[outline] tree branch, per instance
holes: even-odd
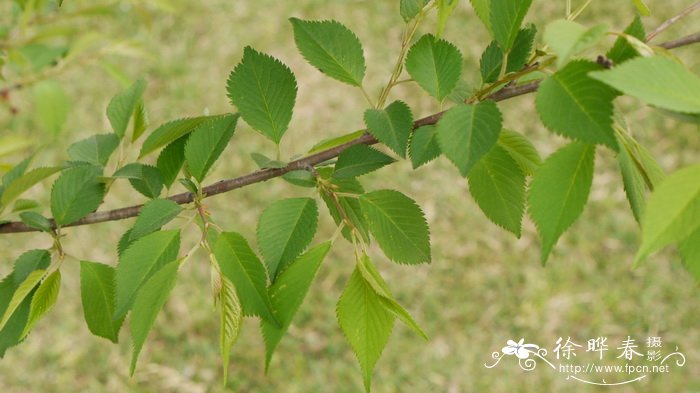
[[[670,18],[663,23],[653,31],[646,36],[646,41],[648,42],[672,25],[696,10],[700,9],[700,1],[696,1],[678,14]]]
[[[361,136],[338,146],[289,162],[285,167],[261,169],[243,176],[219,181],[203,188],[204,198],[227,192],[253,184],[262,182],[279,177],[291,171],[304,170],[336,157],[349,147],[361,144],[371,145],[379,142],[374,137],[366,133]],[[115,221],[134,217],[138,215],[143,206],[142,204],[105,211],[94,212],[75,222],[64,227],[87,225],[110,221]],[[535,92],[539,85],[539,81],[535,81],[524,84],[505,87],[489,95],[486,99],[501,101]],[[700,32],[678,39],[659,44],[659,46],[669,49],[685,46],[700,42]],[[0,234],[31,232],[38,231],[19,221],[15,221],[0,225]],[[422,126],[436,124],[443,115],[444,111],[420,119],[414,122],[414,130]],[[168,198],[179,204],[185,204],[193,202],[195,195],[189,191]],[[52,218],[51,222],[54,227],[55,223]]]

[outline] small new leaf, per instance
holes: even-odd
[[[573,56],[579,53],[585,49],[595,44],[604,36],[607,31],[607,26],[602,24],[587,28],[576,22],[569,20],[560,19],[549,23],[546,27],[543,38],[545,43],[550,46],[557,56],[557,67],[562,67]]]
[[[201,117],[185,118],[179,119],[168,122],[160,126],[149,135],[145,140],[140,151],[139,158],[141,158],[152,152],[177,140],[193,131],[197,126],[206,121],[221,116],[199,116]]]
[[[32,211],[29,211],[20,213],[20,218],[23,223],[32,228],[40,231],[49,233],[52,231],[52,227],[51,223],[47,218],[40,214]]]

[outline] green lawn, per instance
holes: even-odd
[[[371,253],[396,296],[431,337],[428,343],[398,323],[374,373],[375,392],[700,392],[700,291],[672,248],[653,255],[636,270],[630,265],[639,242],[639,230],[627,204],[613,153],[598,148],[593,189],[584,214],[560,240],[546,267],[539,263],[539,246],[534,225],[527,219],[520,240],[489,222],[469,195],[467,183],[444,157],[414,172],[406,161],[362,178],[365,189],[392,188],[410,195],[423,207],[431,227],[433,264],[406,268],[384,260],[375,245]],[[339,240],[325,261],[299,314],[277,350],[267,377],[263,374],[264,347],[256,321],[247,320],[232,354],[228,385],[223,389],[218,351],[218,318],[210,297],[208,260],[200,253],[185,266],[175,289],[146,344],[134,377],[127,375],[132,346],[125,328],[118,346],[90,335],[82,318],[77,261],[65,262],[59,303],[23,344],[10,350],[0,362],[0,393],[36,392],[359,392],[363,387],[358,365],[335,320],[335,304],[353,268],[352,246]],[[396,1],[360,1],[321,0],[236,2],[220,0],[193,2],[181,0],[173,13],[160,13],[137,34],[147,43],[150,59],[123,59],[119,65],[129,77],[145,76],[149,83],[145,99],[153,125],[176,117],[232,111],[223,86],[247,44],[282,59],[294,70],[300,86],[296,110],[281,150],[284,159],[302,154],[318,140],[361,128],[365,102],[357,90],[330,80],[308,65],[296,51],[287,18],[338,19],[356,32],[366,48],[368,91],[375,96],[389,76],[403,28]],[[511,356],[492,369],[483,367],[508,339],[524,339],[552,350],[558,337],[570,337],[580,344],[593,337],[609,336],[610,358],[627,335],[642,341],[648,336],[663,336],[665,354],[678,346],[688,359],[685,365],[625,386],[599,388],[570,380],[541,364],[532,372],[523,372]],[[665,170],[671,171],[697,161],[700,148],[699,126],[678,122],[631,99],[620,102],[638,139],[647,145]],[[97,67],[89,64],[68,70],[58,78],[68,87],[74,103],[67,129],[57,147],[109,127],[103,110],[120,85]],[[254,239],[257,217],[267,204],[279,198],[312,194],[277,179],[206,200],[220,225]],[[75,257],[115,264],[116,242],[132,221],[66,229],[65,248]],[[447,27],[446,38],[456,43],[465,56],[465,76],[473,86],[479,83],[478,58],[486,43],[486,31],[464,0]],[[502,103],[506,126],[530,136],[544,157],[566,141],[546,131],[537,118],[532,94]],[[255,169],[250,152],[274,153],[274,145],[242,124],[211,179],[235,177]],[[595,1],[578,19],[585,24],[604,22],[619,32],[631,20],[635,9],[629,0]],[[46,236],[19,234],[0,236],[0,273],[9,272],[12,261],[25,249],[51,246]],[[647,0],[654,14],[643,21],[651,29],[686,6],[689,0]],[[438,111],[436,103],[422,99],[416,86],[399,87],[392,97],[405,99],[420,116]],[[527,19],[538,24],[563,15],[565,2],[535,2]],[[660,41],[695,32],[700,18],[696,13],[665,32]],[[103,208],[134,204],[135,193],[126,186],[116,186]],[[697,46],[673,51],[695,71],[700,72],[700,53]],[[334,224],[322,206],[317,244],[333,235]],[[113,32],[131,28],[130,18],[108,20],[102,31]],[[45,161],[65,159],[63,150],[54,150]],[[9,113],[0,110],[0,128],[10,123]],[[33,195],[47,201],[47,184]],[[196,239],[196,231],[190,230],[183,251]],[[625,374],[604,376],[609,382],[625,379]],[[15,123],[16,132],[39,134]],[[422,31],[429,32],[435,27],[429,22]],[[591,57],[605,49],[588,51]]]

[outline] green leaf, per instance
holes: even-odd
[[[13,214],[15,212],[20,212],[30,210],[37,209],[41,206],[39,204],[36,200],[28,199],[18,199],[14,204],[12,210]]]
[[[36,83],[32,89],[32,93],[34,102],[34,111],[37,115],[37,119],[42,128],[51,135],[58,135],[64,126],[71,108],[71,103],[69,98],[60,84],[51,80],[45,80]]]
[[[139,163],[130,163],[121,168],[114,173],[111,177],[118,178],[124,178],[128,179],[133,188],[148,198],[157,198],[160,194],[164,186],[162,177],[158,168],[152,166]]]
[[[640,14],[643,16],[650,16],[651,12],[649,8],[645,3],[643,0],[632,0],[632,2],[635,6]]]
[[[158,231],[140,238],[134,242],[120,255],[115,274],[116,294],[115,312],[111,319],[116,320],[126,315],[133,303],[138,291],[146,281],[165,265],[176,260],[180,246],[180,230],[169,230],[167,231]]]
[[[691,235],[700,225],[700,164],[695,164],[674,172],[656,187],[650,196],[647,202],[641,224],[642,232],[642,241],[639,249],[635,257],[635,265],[639,265],[648,255],[671,243],[682,241]]]
[[[395,162],[393,158],[367,145],[356,145],[344,150],[339,156],[335,166],[334,177],[339,179],[357,177],[372,172]]]
[[[427,125],[416,129],[412,135],[409,147],[409,154],[412,163],[413,169],[415,169],[437,158],[441,153],[438,143],[437,138],[436,130],[435,126]]]
[[[20,218],[23,223],[32,228],[45,232],[50,233],[52,229],[51,222],[47,218],[40,214],[32,211],[24,212],[20,213]]]
[[[457,84],[460,78],[463,59],[459,50],[450,42],[427,34],[420,38],[411,48],[406,57],[406,70],[415,81],[429,94],[441,101],[450,94]]]
[[[82,218],[88,214],[96,210],[102,202],[105,192],[105,188],[104,184],[99,182],[97,177],[101,175],[101,169],[94,166],[83,165],[64,170],[54,184],[51,193],[51,210],[57,226],[63,226],[74,222]]]
[[[625,192],[636,221],[641,223],[646,196],[647,183],[649,180],[647,175],[643,168],[639,159],[638,146],[632,138],[619,132],[618,139],[621,148],[617,156],[618,163],[620,167]]]
[[[576,22],[569,20],[560,19],[548,23],[545,29],[543,37],[545,43],[550,46],[553,51],[557,56],[557,67],[562,67],[573,56],[594,45],[604,36],[607,31],[607,26],[601,24],[588,28]]]
[[[356,268],[338,302],[336,311],[339,324],[359,361],[362,370],[365,390],[370,391],[372,373],[375,365],[383,350],[391,334],[395,319],[394,315],[386,309],[381,298],[363,278],[360,272]]]
[[[8,205],[27,190],[41,181],[61,170],[61,167],[40,167],[32,170],[19,176],[7,184],[0,200],[4,206]]]
[[[612,48],[607,52],[606,57],[613,61],[614,63],[619,64],[639,55],[636,49],[623,37],[618,37],[615,42]],[[639,16],[637,14],[634,19],[624,31],[623,33],[636,38],[645,43],[646,32]]]
[[[579,142],[573,142],[546,158],[543,164],[536,172],[530,184],[528,203],[529,207],[529,213],[536,225],[542,241],[541,261],[545,263],[553,247],[559,238],[581,214],[588,198],[592,182],[595,152],[595,146]]]
[[[17,344],[21,341],[20,336],[28,318],[30,303],[30,299],[26,298],[17,308],[6,324],[4,328],[0,329],[0,358],[3,357],[7,349]],[[0,282],[0,314],[4,313],[18,287],[15,283],[15,274],[11,273]]]
[[[25,252],[16,260],[13,271],[15,281],[15,285],[19,286],[33,271],[40,269],[47,269],[51,261],[51,256],[48,250],[30,250]]]
[[[533,144],[525,137],[521,134],[504,128],[499,135],[498,145],[506,151],[517,163],[523,173],[528,176],[533,175],[537,169],[542,163],[542,159]]]
[[[329,138],[321,141],[312,147],[308,152],[310,154],[325,150],[342,145],[346,143],[356,139],[364,135],[365,131],[363,130],[359,130],[354,132],[350,133],[337,137]]]
[[[97,134],[72,144],[68,149],[68,155],[71,160],[83,162],[98,166],[105,166],[114,150],[118,147],[120,140],[116,134]]]
[[[224,386],[227,382],[228,372],[228,368],[230,357],[230,352],[239,335],[243,317],[240,301],[237,296],[235,288],[232,282],[225,277],[221,277],[221,290],[219,291],[218,300],[220,307],[220,350],[223,361],[223,376]]]
[[[178,175],[185,161],[185,146],[189,136],[183,136],[166,146],[158,156],[156,166],[160,172],[165,186],[169,189],[171,187]]]
[[[360,196],[360,204],[363,212],[367,218],[371,232],[388,258],[397,263],[408,264],[429,263],[431,259],[429,228],[423,213],[418,205],[412,199],[397,191],[389,190],[378,190]]]
[[[526,27],[519,30],[511,50],[508,55],[507,60],[506,72],[509,73],[518,71],[522,69],[530,58],[532,51],[537,30],[536,25],[531,24]]]
[[[349,29],[337,21],[306,21],[295,18],[290,18],[294,33],[294,37],[297,47],[304,58],[313,66],[332,78],[351,85],[361,87],[366,68],[362,45],[356,35]]]
[[[142,98],[138,103],[134,111],[134,117],[132,135],[132,142],[136,141],[145,132],[149,125],[149,120],[148,115]]]
[[[277,323],[266,287],[267,280],[265,268],[253,251],[244,237],[236,232],[222,232],[214,246],[214,254],[224,277],[228,279],[234,284],[244,315],[249,316],[256,315],[276,325]]]
[[[141,158],[152,152],[177,140],[193,131],[199,125],[206,121],[221,116],[200,116],[198,117],[177,119],[166,123],[160,126],[149,135],[145,140],[140,151],[139,158]]]
[[[626,94],[639,99],[647,103],[661,108],[684,113],[700,113],[700,78],[678,62],[668,57],[662,56],[655,56],[651,57],[641,57],[630,60],[610,70],[590,73],[590,77],[603,82]]]
[[[491,0],[469,0],[476,14],[483,23],[487,29],[490,35],[492,31],[490,15]]]
[[[307,170],[293,170],[295,171],[290,171],[282,175],[282,180],[283,179],[289,183],[297,186],[311,188],[316,188],[316,179],[312,173]]]
[[[619,149],[612,128],[613,100],[617,94],[614,90],[588,76],[589,71],[601,69],[600,65],[587,61],[572,61],[563,68],[542,82],[537,92],[536,101],[537,110],[544,125],[552,131],[560,135],[590,143],[603,144],[615,150]]]
[[[32,155],[22,160],[20,163],[19,163],[14,166],[2,176],[2,188],[5,188],[15,180],[24,174],[32,160],[34,156]]]
[[[513,233],[519,238],[521,234],[522,219],[525,205],[525,176],[515,160],[509,154],[506,150],[496,145],[478,162],[473,167],[468,176],[470,193],[486,216],[496,224]]]
[[[408,22],[417,16],[423,9],[427,2],[426,0],[400,0],[400,13],[405,22]]]
[[[403,158],[405,154],[407,148],[409,137],[413,127],[413,117],[410,109],[403,101],[395,101],[383,110],[377,109],[368,109],[364,115],[364,119],[368,132]]]
[[[87,261],[80,261],[80,287],[84,318],[91,333],[97,336],[105,338],[115,343],[118,343],[118,334],[124,320],[123,316],[115,320],[112,317],[115,310],[115,270],[113,267],[99,263]]]
[[[511,49],[524,18],[533,0],[491,0],[489,16],[492,31],[495,39],[499,44],[503,50],[507,52]]]
[[[133,375],[139,354],[148,335],[155,321],[158,314],[163,307],[176,282],[179,265],[179,263],[170,263],[162,268],[145,282],[143,286],[139,291],[133,306],[132,317],[130,321],[130,328],[133,344],[133,350],[130,371],[130,375]]]
[[[139,79],[128,88],[113,97],[110,102],[107,108],[107,116],[115,133],[119,138],[123,138],[131,117],[139,104],[146,87],[146,83],[144,79]]]
[[[499,45],[496,41],[492,41],[482,54],[480,60],[480,70],[483,83],[492,83],[498,80],[501,71],[503,60],[503,52]]]
[[[190,135],[185,146],[184,154],[188,169],[192,176],[200,182],[203,181],[208,171],[220,156],[228,144],[234,133],[238,115],[228,115],[211,120],[200,125]]]
[[[275,282],[277,275],[289,264],[294,261],[301,252],[310,244],[316,231],[318,218],[318,209],[315,200],[308,198],[291,198],[277,201],[266,208],[261,215],[257,227],[257,232],[258,245],[263,256],[272,282]]]
[[[269,289],[270,296],[273,308],[280,323],[279,328],[264,320],[260,322],[266,349],[265,369],[269,369],[269,364],[276,347],[288,329],[304,299],[321,263],[331,248],[331,242],[327,241],[311,249],[299,257],[282,272],[276,281]]]
[[[21,336],[22,339],[27,335],[35,324],[52,308],[56,301],[60,289],[61,277],[60,271],[57,270],[44,279],[38,287],[31,300],[29,316]]]
[[[381,297],[382,302],[386,309],[392,313],[425,340],[429,340],[426,334],[420,327],[411,316],[393,297],[386,283],[374,265],[366,254],[363,254],[357,262],[357,268],[366,282],[370,285],[377,295]]]
[[[448,20],[451,15],[459,3],[459,0],[436,0],[438,23],[436,33],[437,37],[441,37],[445,29]]]
[[[365,242],[369,242],[369,236],[367,220],[362,212],[358,199],[353,197],[337,196],[337,205],[332,196],[325,192],[320,195],[325,203],[334,222],[339,226],[343,221],[343,216],[339,210],[338,205],[342,209],[353,227],[354,227]],[[340,179],[330,178],[331,184],[336,193],[351,194],[359,195],[364,193],[364,189],[356,178]],[[342,234],[348,241],[353,242],[350,228],[344,226],[342,230]],[[323,171],[318,172],[323,174]]]
[[[132,242],[146,235],[156,231],[176,217],[182,210],[181,206],[169,199],[154,199],[147,202],[142,208],[130,233],[129,238]]]
[[[700,228],[697,228],[692,234],[679,244],[679,251],[682,257],[685,266],[695,278],[698,281],[700,281]]]
[[[291,120],[297,93],[297,85],[295,77],[291,70],[276,58],[256,51],[250,47],[245,47],[243,59],[230,74],[227,84],[227,91],[232,103],[239,109],[242,117],[249,125],[278,144],[286,131]]]
[[[47,270],[40,269],[31,272],[27,277],[17,288],[8,304],[0,321],[0,331],[2,331],[14,313],[31,292],[40,282]],[[20,338],[24,335],[20,334]]]
[[[438,143],[444,155],[455,164],[462,175],[466,176],[476,162],[488,152],[497,142],[502,123],[502,116],[496,104],[492,101],[485,101],[475,104],[460,104],[453,107],[446,112],[437,124],[436,130]]]

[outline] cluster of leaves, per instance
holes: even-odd
[[[341,236],[354,246],[355,268],[337,302],[337,321],[358,359],[366,390],[370,391],[372,372],[398,319],[426,340],[428,336],[393,296],[368,250],[373,240],[390,262],[413,265],[431,262],[429,227],[418,203],[399,191],[386,189],[365,191],[358,178],[408,156],[415,169],[444,155],[468,181],[470,193],[481,210],[492,222],[519,237],[526,211],[537,226],[544,264],[558,240],[581,214],[591,189],[596,151],[616,154],[632,212],[642,226],[642,242],[636,262],[666,245],[676,243],[692,272],[700,278],[700,165],[693,165],[666,178],[648,151],[634,139],[612,102],[624,93],[660,109],[693,115],[700,114],[700,80],[668,53],[644,43],[644,30],[638,16],[614,43],[606,56],[615,66],[611,69],[580,57],[585,50],[603,39],[608,27],[585,28],[569,18],[546,25],[541,46],[535,42],[536,27],[523,23],[531,2],[510,0],[471,1],[494,40],[485,47],[480,64],[482,87],[463,93],[462,58],[457,46],[439,37],[458,1],[401,0],[399,9],[406,25],[400,57],[388,83],[374,102],[363,88],[366,69],[363,47],[356,35],[340,22],[290,19],[297,48],[309,64],[335,80],[359,88],[372,106],[363,113],[366,130],[322,141],[310,152],[339,150],[338,158],[283,173],[287,182],[308,189],[311,196],[278,200],[261,212],[256,233],[257,250],[238,232],[221,229],[203,204],[205,180],[231,139],[240,119],[279,146],[290,125],[298,89],[294,73],[278,59],[248,47],[227,80],[227,92],[237,113],[177,119],[147,132],[142,97],[147,84],[141,79],[113,98],[106,111],[113,131],[76,142],[68,150],[69,161],[60,166],[29,169],[28,158],[2,177],[1,207],[17,206],[24,191],[59,172],[51,191],[51,220],[34,210],[18,214],[23,223],[52,237],[55,245],[49,250],[30,250],[17,259],[12,273],[0,283],[0,353],[23,340],[34,325],[56,301],[60,287],[60,268],[66,256],[61,243],[62,231],[97,210],[114,182],[128,180],[133,189],[148,199],[131,228],[123,234],[116,248],[117,265],[81,260],[80,284],[86,324],[93,334],[116,342],[127,314],[133,344],[132,373],[147,336],[175,284],[180,266],[200,250],[210,267],[212,295],[220,314],[220,346],[226,375],[230,350],[236,341],[244,317],[259,318],[266,347],[266,370],[276,348],[288,329],[326,255]],[[571,141],[543,160],[528,137],[503,127],[503,115],[489,94],[535,80],[541,84],[535,99],[540,120],[549,130]],[[398,100],[384,104],[405,70],[411,80],[442,105],[448,99],[455,103],[431,122],[416,122],[408,104]],[[339,229],[330,240],[314,243],[319,217],[317,199],[322,201]],[[181,253],[181,233],[194,221],[202,237],[188,252]],[[179,184],[191,193],[193,202],[183,207],[162,194]],[[437,9],[438,31],[416,37],[420,22]],[[286,164],[257,153],[252,158],[263,168],[284,168]],[[123,152],[134,148],[143,135],[138,161],[125,162]],[[355,143],[367,134],[386,148]],[[187,217],[185,226],[173,224],[176,217]]]

